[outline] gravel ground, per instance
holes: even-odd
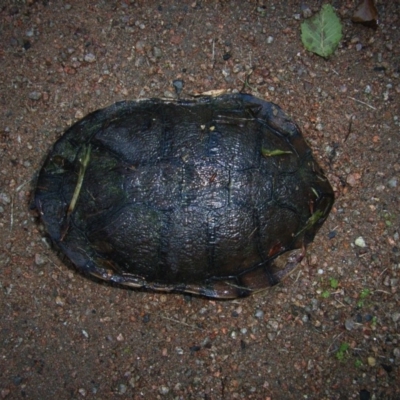
[[[299,40],[304,8],[299,1],[188,1],[2,0],[0,6],[0,291],[1,320],[0,329],[0,399],[145,399],[400,399],[400,252],[399,248],[400,96],[400,2],[378,0],[379,24],[377,31],[351,22],[356,0],[332,1],[342,19],[344,35],[339,48],[328,61],[306,51]],[[185,96],[213,89],[241,90],[245,81],[247,92],[276,103],[297,121],[336,192],[335,207],[300,267],[283,284],[249,298],[235,301],[213,301],[203,298],[129,290],[88,279],[69,266],[52,250],[34,213],[29,208],[35,176],[53,142],[72,123],[92,111],[124,99],[175,96],[172,81],[183,79]],[[305,2],[312,11],[319,10],[320,1]]]

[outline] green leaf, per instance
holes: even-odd
[[[356,368],[358,368],[362,367],[363,364],[361,360],[360,359],[356,359],[354,364]]]
[[[339,284],[338,280],[334,278],[330,278],[330,282],[331,288],[336,289],[337,289]]]
[[[369,294],[372,292],[368,289],[362,289],[362,290],[360,294],[360,299],[364,299],[369,296]]]
[[[323,292],[322,292],[321,296],[324,298],[328,298],[330,296],[330,292],[326,290]]]
[[[265,148],[262,148],[262,155],[265,157],[278,156],[288,154],[292,154],[292,152],[291,151],[287,151],[278,149],[273,150],[269,150]]]
[[[337,352],[336,353],[336,358],[340,361],[344,361],[347,355],[346,353],[350,346],[348,343],[344,342],[342,342]]]
[[[334,52],[338,45],[342,37],[342,25],[332,6],[326,3],[319,12],[312,17],[304,21],[301,25],[301,39],[306,49],[319,55],[326,58]]]

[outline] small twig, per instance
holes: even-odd
[[[240,92],[244,92],[245,88],[247,87],[251,89],[253,91],[257,93],[259,93],[258,89],[254,87],[251,86],[249,82],[250,78],[250,77],[254,71],[253,67],[252,69],[251,69],[247,72],[244,80],[240,79],[239,79],[243,84],[242,88],[241,88]]]
[[[388,268],[387,266],[379,275],[379,278]]]
[[[339,303],[342,307],[346,307],[346,305],[345,305],[340,301],[336,299],[334,300]]]
[[[331,344],[329,346],[327,350],[327,353],[329,353],[329,351],[335,341],[346,332],[342,332],[336,336],[333,340]]]
[[[349,123],[348,130],[347,134],[344,140],[345,143],[350,135],[352,129],[353,119],[354,121],[354,116],[351,116]]]
[[[361,258],[365,257],[369,254],[367,253],[363,253],[365,254],[359,254],[358,257]]]
[[[380,292],[388,295],[392,295],[392,293],[382,290],[381,290],[378,289],[373,292]]]
[[[14,219],[13,215],[14,211],[14,196],[11,196],[11,205],[10,222],[10,232],[12,231],[13,227]]]
[[[376,108],[370,105],[369,104],[355,98],[349,96],[347,97],[353,100],[369,107],[372,109],[376,110]]]
[[[299,279],[301,274],[301,270],[299,270],[299,271],[296,278],[294,282],[296,283]]]
[[[167,317],[163,316],[160,317],[166,320],[170,320],[169,321],[173,322],[189,327],[193,329],[198,329],[204,331],[204,329],[197,326],[191,325],[181,321]]]
[[[18,192],[27,184],[29,183],[34,179],[30,179],[26,181],[19,185],[15,190],[17,192]]]

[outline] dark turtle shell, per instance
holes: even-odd
[[[189,292],[216,298],[232,298],[244,296],[279,282],[303,256],[305,249],[328,216],[334,197],[332,188],[314,159],[296,124],[276,105],[245,94],[236,94],[217,97],[201,97],[195,101],[167,101],[157,99],[121,102],[90,114],[75,124],[56,142],[39,175],[35,196],[35,203],[47,231],[54,242],[80,270],[105,280],[127,285],[165,291]],[[284,252],[291,255],[282,263]]]

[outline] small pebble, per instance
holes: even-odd
[[[390,92],[386,91],[383,93],[383,97],[384,101],[388,101],[389,99],[389,93]]]
[[[119,394],[123,395],[124,394],[125,394],[127,390],[127,386],[124,384],[120,384],[119,387],[119,391],[118,389]]]
[[[366,322],[370,322],[373,318],[374,317],[370,314],[366,314],[364,317],[364,319]]]
[[[84,116],[82,111],[81,110],[77,110],[75,114],[75,118],[78,119],[82,119],[83,117]]]
[[[20,385],[22,383],[23,379],[21,376],[17,375],[18,376],[15,376],[12,380],[15,385]]]
[[[369,85],[367,85],[364,90],[365,95],[366,94],[370,94],[372,91],[371,86]]]
[[[160,58],[162,57],[162,53],[161,49],[157,47],[153,47],[153,54],[155,58]]]
[[[175,96],[171,91],[167,90],[163,92],[163,94],[165,98],[175,98]]]
[[[388,182],[388,186],[392,188],[398,187],[397,186],[397,179],[398,178],[395,177],[391,178]]]
[[[161,395],[165,395],[169,393],[169,388],[165,386],[161,386],[159,389],[159,392]]]
[[[365,240],[361,236],[359,237],[355,240],[355,245],[362,248],[365,248],[366,246]]]
[[[184,352],[182,348],[178,347],[175,348],[176,353],[180,355],[184,354]]]
[[[272,329],[276,331],[279,329],[279,323],[275,320],[269,320],[268,322],[268,326]]]
[[[59,296],[57,296],[55,301],[57,305],[62,306],[64,306],[65,303],[63,299]]]
[[[4,204],[5,205],[6,205],[10,203],[11,203],[11,201],[10,196],[5,193],[0,193],[0,202]]]
[[[129,379],[129,385],[133,388],[135,388],[136,380],[136,379],[137,378],[133,377]]]
[[[145,42],[141,40],[140,40],[135,43],[135,47],[136,51],[140,53],[144,53],[145,49]]]
[[[223,68],[221,71],[223,76],[226,78],[230,76],[230,72],[229,68]]]
[[[267,337],[269,341],[273,341],[275,338],[276,337],[276,333],[270,332],[267,334]]]
[[[235,65],[234,65],[233,69],[233,73],[235,73],[235,74],[243,70],[243,68],[241,64],[237,64]]]
[[[255,315],[256,318],[261,319],[264,317],[264,312],[261,310],[256,310]]]
[[[148,323],[150,320],[150,314],[145,314],[142,319],[143,324],[144,323]]]
[[[29,50],[31,48],[31,44],[29,40],[24,40],[23,46],[21,46],[25,49],[23,50]]]
[[[270,36],[268,36],[267,40],[267,44],[271,44],[274,40],[274,37]]]
[[[308,5],[302,4],[301,7],[302,14],[304,18],[308,18],[312,16],[312,11]]]
[[[395,321],[395,323],[399,321],[400,321],[400,312],[396,312],[392,314],[392,319],[394,323]]]
[[[354,320],[351,318],[347,319],[346,318],[345,325],[346,330],[350,331],[354,328],[355,324]]]
[[[29,99],[36,101],[40,99],[42,97],[42,93],[37,91],[32,91],[34,92],[29,93]]]
[[[178,95],[182,92],[184,85],[184,81],[180,79],[177,79],[173,81],[173,85],[176,93]]]
[[[35,263],[37,266],[41,266],[41,265],[45,264],[46,260],[41,254],[37,253],[35,255]]]
[[[358,179],[359,181],[359,176],[356,174],[349,174],[346,179],[346,183],[347,183],[352,187],[354,187],[357,183]]]
[[[370,357],[367,358],[368,364],[369,366],[374,367],[376,364],[376,360],[375,358],[370,356]]]
[[[80,395],[81,393],[81,396],[85,397],[87,392],[86,391],[84,388],[80,388],[78,391]]]
[[[314,311],[318,310],[319,306],[319,302],[316,298],[312,298],[314,299],[311,299],[311,304],[313,312]]]
[[[328,235],[328,238],[331,239],[335,238],[337,233],[334,229],[333,231],[330,231]]]
[[[96,57],[93,53],[89,53],[84,56],[84,61],[88,63],[92,63],[96,61]]]

